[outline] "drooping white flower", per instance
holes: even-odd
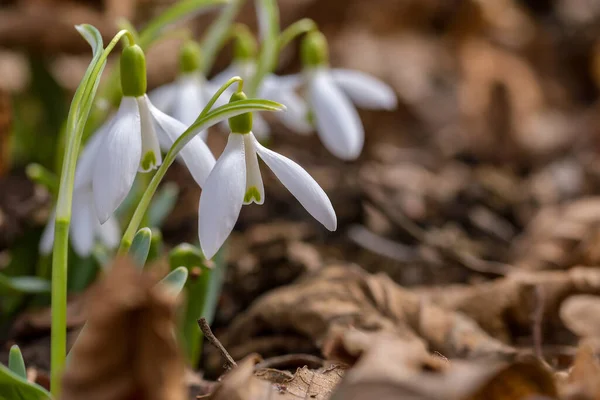
[[[191,125],[210,100],[212,96],[218,88],[214,88],[212,84],[206,80],[201,70],[201,50],[198,44],[192,41],[188,41],[182,48],[180,54],[180,69],[181,73],[175,82],[161,86],[149,93],[149,97],[154,105],[163,112],[173,117],[188,126]],[[206,137],[206,132],[202,132],[199,134],[204,140]]]
[[[163,113],[154,106],[145,93],[146,89],[145,61],[142,50],[137,46],[130,46],[124,50],[121,60],[121,82],[124,96],[117,112],[105,129],[101,130],[95,151],[87,156],[94,160],[81,160],[86,168],[79,175],[91,174],[92,188],[96,213],[101,223],[106,222],[128,194],[133,184],[137,172],[148,172],[158,167],[161,163],[161,146],[168,148],[179,135],[185,131],[186,126]],[[214,158],[202,140],[197,136],[181,151],[181,157],[199,185],[203,185],[204,181],[214,162]]]
[[[301,75],[279,76],[272,74],[265,76],[258,89],[258,97],[278,102],[286,106],[286,112],[275,115],[285,127],[300,134],[307,134],[312,132],[312,127],[308,121],[309,110],[305,101],[296,93],[296,89],[301,82]],[[256,64],[254,60],[243,59],[245,60],[236,60],[228,67],[210,80],[213,87],[219,87],[229,79],[234,76],[240,76],[246,82],[250,82],[254,75],[256,68]],[[268,124],[260,114],[255,113],[253,123],[253,131],[257,137],[261,140],[268,137],[270,133],[270,128]],[[233,94],[233,89],[225,93],[229,95]],[[223,103],[227,97],[222,96]]]
[[[96,240],[100,240],[107,248],[112,249],[116,248],[119,243],[121,235],[121,231],[117,220],[113,217],[109,218],[104,224],[100,224],[94,209],[91,187],[87,189],[78,189],[74,191],[72,205],[72,214],[70,228],[70,238],[74,251],[79,255],[83,257],[90,255]],[[45,254],[49,254],[52,250],[54,240],[55,216],[54,211],[49,219],[42,235],[39,247],[40,253]]]
[[[329,198],[318,184],[305,170],[292,160],[262,146],[251,131],[252,125],[252,117],[249,113],[229,119],[231,130],[226,147],[207,179],[201,195],[199,206],[199,240],[205,256],[209,259],[214,256],[231,232],[238,218],[242,205],[251,203],[264,204],[264,187],[258,164],[258,156],[262,159],[282,183],[311,215],[328,229],[332,231],[337,228],[337,218]],[[232,101],[236,99],[235,94]]]
[[[302,56],[305,67],[304,74],[307,96],[317,132],[326,148],[337,157],[346,160],[356,159],[361,153],[364,143],[364,129],[357,111],[353,103],[362,108],[391,110],[397,107],[397,99],[393,89],[379,80],[365,73],[344,69],[331,69],[327,67],[327,45],[326,40],[320,32],[311,32],[305,38],[302,45]]]

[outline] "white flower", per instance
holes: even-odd
[[[75,186],[81,181],[91,180],[95,209],[100,222],[106,222],[128,194],[134,181],[137,172],[147,172],[158,167],[161,162],[161,146],[166,150],[187,129],[184,124],[170,117],[154,107],[146,95],[138,97],[123,96],[118,112],[98,133],[98,139],[92,139],[88,151],[83,153],[79,162]],[[200,137],[196,136],[185,146],[180,155],[198,184],[202,186],[215,161],[207,147]]]
[[[283,184],[310,214],[328,229],[332,231],[337,228],[337,219],[331,202],[321,187],[305,170],[293,161],[262,146],[251,132],[246,134],[231,133],[225,149],[207,179],[201,195],[199,206],[199,239],[204,255],[209,259],[214,256],[231,232],[238,218],[242,205],[251,203],[264,204],[264,189],[258,162],[257,155],[265,162]]]
[[[91,188],[75,190],[73,195],[72,210],[72,215],[70,227],[70,238],[74,251],[79,255],[85,257],[91,254],[96,239],[99,239],[107,248],[111,249],[116,248],[120,241],[121,231],[117,220],[113,217],[109,218],[104,224],[100,224],[94,210],[93,199]],[[52,250],[54,240],[55,214],[53,212],[46,225],[40,243],[39,249],[42,254],[49,254]]]
[[[331,69],[321,66],[308,69],[305,73],[308,99],[318,134],[326,148],[337,157],[346,160],[356,159],[361,153],[364,143],[364,129],[357,111],[352,102],[360,107],[370,109],[385,109],[390,110],[397,107],[397,99],[395,93],[388,85],[369,75],[361,72],[343,69]]]
[[[148,94],[151,101],[158,109],[180,121],[188,126],[191,125],[210,100],[216,89],[204,77],[200,71],[185,73],[180,75],[175,82],[161,86]],[[206,132],[204,131],[199,134],[204,141],[206,136]]]
[[[305,134],[311,133],[313,129],[308,120],[309,109],[306,103],[295,91],[302,81],[301,75],[278,76],[274,74],[268,74],[262,81],[258,91],[258,97],[278,102],[286,106],[287,111],[284,113],[277,113],[276,117],[289,129],[298,133]],[[235,61],[228,67],[214,77],[211,81],[212,86],[217,88],[224,84],[227,80],[234,76],[240,76],[246,82],[250,82],[254,75],[256,69],[256,65],[254,61],[246,60],[241,61]],[[258,112],[253,114],[253,133],[260,139],[267,138],[270,133],[270,127]],[[222,102],[233,93],[233,88],[230,91],[226,92],[227,96],[221,96]]]

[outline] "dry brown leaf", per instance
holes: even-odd
[[[228,373],[210,396],[210,400],[265,400],[273,398],[284,400],[292,400],[300,398],[307,398],[319,400],[327,400],[335,387],[340,382],[344,369],[336,366],[315,370],[311,370],[306,367],[298,368],[293,377],[285,378],[286,374],[282,374],[275,370],[264,370],[255,371],[255,364],[259,357],[255,355],[250,355],[240,362],[237,367]]]
[[[384,333],[370,333],[355,331],[347,331],[342,339],[348,348],[362,349],[364,353],[352,369],[348,371],[332,399],[348,399],[365,400],[375,398],[384,400],[401,398],[406,399],[424,400],[445,399],[478,400],[482,399],[491,400],[525,399],[530,395],[543,395],[552,396],[556,394],[552,374],[538,363],[528,362],[517,362],[513,364],[449,361],[431,355],[417,341],[409,342]]]
[[[600,297],[588,295],[579,295],[577,296],[572,296],[563,302],[560,309],[560,317],[565,325],[574,333],[581,337],[600,337]]]
[[[560,387],[561,389],[561,398],[567,400],[596,400],[600,399],[600,363],[598,360],[597,352],[599,348],[597,340],[583,340],[579,347],[572,367],[567,377]]]
[[[478,357],[490,356],[503,358],[513,353],[512,349],[489,336],[470,318],[460,313],[451,312],[423,299],[418,295],[400,287],[384,275],[370,275],[353,265],[336,266],[326,268],[308,276],[296,284],[274,290],[258,299],[246,312],[235,319],[222,339],[223,344],[235,358],[242,358],[250,352],[259,350],[258,343],[262,354],[270,354],[281,348],[279,338],[281,332],[293,333],[298,337],[311,341],[313,345],[324,350],[325,344],[350,327],[372,331],[388,332],[407,341],[424,341],[430,349],[438,351],[447,356]],[[249,344],[256,344],[256,349]]]
[[[185,396],[184,375],[184,364],[178,352],[175,330],[175,299],[157,284],[157,279],[137,269],[129,260],[119,259],[113,265],[109,272],[90,292],[87,324],[71,352],[70,359],[64,376],[61,400],[128,400],[133,398],[147,400],[183,400]]]
[[[562,205],[545,207],[531,220],[521,238],[513,244],[513,258],[517,267],[533,270],[564,268],[568,268],[578,264],[589,265],[594,265],[600,262],[600,255],[598,251],[600,240],[600,197],[584,197]]]

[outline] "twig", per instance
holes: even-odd
[[[534,289],[534,308],[532,314],[532,332],[534,349],[534,353],[537,358],[543,361],[542,338],[542,324],[544,311],[544,307],[545,297],[543,288],[539,285],[536,285]]]
[[[201,330],[206,338],[221,354],[225,358],[226,362],[225,367],[229,370],[237,367],[237,364],[221,343],[215,336],[212,331],[206,319],[201,317],[197,322]]]

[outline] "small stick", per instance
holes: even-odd
[[[225,367],[229,370],[237,367],[237,364],[221,343],[215,336],[212,331],[206,319],[201,317],[197,322],[201,330],[206,338],[221,354],[225,358],[226,362]]]
[[[534,309],[532,315],[532,330],[533,336],[534,352],[537,358],[544,361],[543,355],[542,344],[542,326],[544,310],[545,294],[543,289],[540,285],[536,285],[534,289],[534,300],[535,298]]]

